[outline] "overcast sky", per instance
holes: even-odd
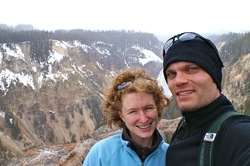
[[[228,32],[233,31],[235,32],[250,31],[250,14],[248,2],[247,0],[228,1],[229,0],[154,0],[5,0],[0,2],[1,7],[0,14],[0,24],[14,25],[21,24],[32,24],[35,28],[48,30],[63,29],[76,29],[76,28],[92,30],[130,30],[153,33],[155,34],[172,35],[186,31],[194,31],[200,33]]]

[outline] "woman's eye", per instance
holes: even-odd
[[[152,106],[153,107],[148,107],[147,106],[146,111],[150,111],[156,108]]]
[[[138,112],[134,111],[130,111],[129,114],[136,114]]]

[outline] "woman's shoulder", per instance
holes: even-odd
[[[99,161],[102,163],[107,163],[109,159],[113,157],[120,148],[122,143],[121,142],[121,133],[118,133],[96,142],[90,150],[85,159],[84,163],[86,166],[89,165],[98,165],[97,161]]]
[[[106,149],[108,145],[109,148],[110,145],[114,146],[122,143],[120,143],[121,141],[121,133],[116,133],[118,134],[115,134],[99,141],[94,144],[93,148],[98,148],[98,149],[103,147],[104,148]]]

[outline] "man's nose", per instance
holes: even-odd
[[[177,85],[180,85],[188,82],[188,80],[184,73],[180,72],[179,71],[176,75],[175,82]]]

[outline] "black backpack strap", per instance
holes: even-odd
[[[239,112],[231,111],[229,112],[227,112],[217,118],[213,123],[205,135],[203,140],[202,141],[200,148],[199,164],[197,165],[202,166],[211,166],[212,162],[212,156],[213,144],[215,140],[217,132],[218,132],[222,123],[229,117],[233,115],[240,115],[240,113]]]

